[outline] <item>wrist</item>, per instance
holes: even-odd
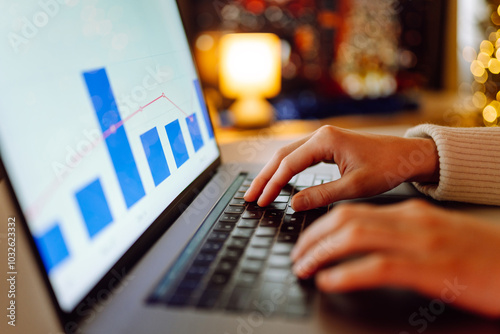
[[[408,160],[413,166],[413,172],[407,181],[423,183],[439,183],[439,158],[436,145],[433,139],[427,138],[408,138],[409,142],[409,149],[407,150]]]

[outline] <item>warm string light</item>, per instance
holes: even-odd
[[[483,40],[480,45],[478,54],[471,48],[464,49],[463,54],[465,59],[471,61],[470,70],[474,77],[475,81],[474,85],[475,91],[472,97],[472,101],[475,107],[482,110],[483,121],[486,126],[500,126],[500,93],[499,88],[494,77],[500,74],[500,29],[490,32],[487,40]],[[500,5],[492,15],[492,23],[498,26],[500,25]]]

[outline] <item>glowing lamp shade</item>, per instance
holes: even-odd
[[[257,127],[269,125],[273,118],[273,108],[264,98],[274,97],[280,92],[281,86],[281,41],[275,34],[261,33],[250,33],[248,34],[228,34],[221,39],[220,45],[219,83],[222,94],[229,98],[237,98],[236,102],[230,107],[234,117],[236,125],[240,127]]]

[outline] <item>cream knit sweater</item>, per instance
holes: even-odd
[[[440,173],[439,184],[435,185],[414,184],[419,191],[438,200],[449,201],[457,201],[483,204],[500,205],[500,128],[454,128],[425,124],[409,129],[405,137],[415,137],[432,138],[436,144],[439,156]]]

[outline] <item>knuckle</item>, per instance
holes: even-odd
[[[394,265],[393,261],[392,261],[386,257],[379,255],[375,255],[372,260],[373,260],[373,273],[378,276],[381,277],[386,275],[390,275],[390,274],[394,267]]]
[[[292,166],[294,165],[289,156],[288,156],[284,158],[280,164],[280,167],[284,172],[288,173],[292,173],[294,172]]]
[[[336,220],[341,222],[345,222],[351,219],[353,216],[352,204],[340,204],[335,207],[335,213]]]
[[[314,190],[316,191],[310,191],[315,194],[314,195],[315,201],[316,199],[316,204],[320,206],[328,204],[332,202],[332,195],[330,191],[321,186],[319,186]]]
[[[360,238],[364,235],[366,231],[366,227],[362,224],[358,222],[352,222],[346,227],[346,231],[345,244],[348,248],[358,243],[359,243]]]
[[[442,249],[446,241],[446,238],[442,235],[438,233],[432,233],[432,232],[425,235],[424,236],[424,240],[422,240],[422,244],[425,250],[429,252],[433,252]]]
[[[288,154],[288,149],[285,147],[281,147],[281,148],[277,150],[274,154],[274,159],[281,160],[283,160]]]
[[[338,131],[337,132],[337,128],[331,125],[325,125],[321,127],[320,127],[318,131],[318,135],[322,136],[326,136],[330,137],[335,135]]]

